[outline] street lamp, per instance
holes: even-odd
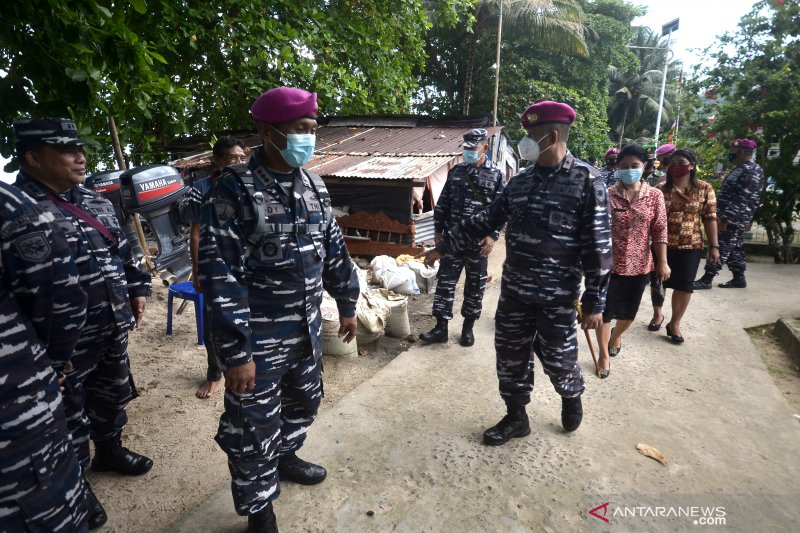
[[[672,32],[677,30],[679,26],[679,17],[662,26],[662,37],[666,35],[668,38],[665,53],[665,63],[663,73],[660,95],[659,107],[658,109],[656,127],[654,141],[655,146],[659,147],[659,137],[666,82]]]

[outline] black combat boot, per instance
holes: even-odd
[[[714,275],[707,272],[704,275],[693,283],[693,289],[697,290],[712,289],[712,283]]]
[[[93,492],[87,480],[84,480],[86,490],[85,493],[85,504],[88,511],[88,529],[93,530],[98,529],[106,523],[108,519],[106,512]]]
[[[507,442],[512,438],[524,437],[531,433],[528,417],[524,406],[513,405],[507,404],[507,415],[503,417],[498,424],[486,430],[483,435],[483,443],[490,446],[498,446]]]
[[[254,514],[248,515],[248,524],[247,533],[278,533],[277,523],[273,508],[271,501],[265,508]]]
[[[325,479],[327,474],[326,469],[321,466],[305,461],[299,458],[293,453],[279,457],[278,470],[279,478],[281,482],[290,481],[305,485],[312,485],[320,483]]]
[[[135,476],[144,474],[152,468],[153,464],[152,460],[142,455],[136,453],[122,446],[119,438],[106,441],[100,441],[95,443],[95,455],[91,464],[93,470],[101,472],[104,471],[113,471],[122,475]]]
[[[448,337],[448,320],[437,316],[437,322],[435,327],[430,331],[426,333],[422,333],[420,336],[420,340],[429,343],[443,343],[447,341]]]
[[[744,272],[733,272],[733,279],[725,283],[722,283],[718,285],[721,288],[746,288],[747,285],[745,277]]]
[[[562,425],[566,432],[570,432],[575,431],[581,424],[583,413],[581,398],[582,397],[579,396],[571,398],[562,397]]]
[[[460,344],[465,347],[469,347],[474,345],[475,340],[473,332],[473,327],[476,319],[470,318],[464,318],[460,340]]]

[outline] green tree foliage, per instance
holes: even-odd
[[[512,137],[521,137],[523,132],[518,125],[518,117],[529,103],[547,99],[564,101],[576,109],[578,116],[569,144],[572,151],[584,157],[601,155],[609,145],[606,106],[608,88],[607,65],[613,63],[634,67],[637,58],[625,47],[631,38],[630,22],[642,11],[623,0],[582,0],[577,3],[583,14],[586,54],[544,46],[535,29],[517,25],[512,31],[504,23],[498,113],[499,122],[507,126]],[[422,111],[437,115],[459,114],[463,108],[464,76],[468,51],[458,46],[459,38],[467,32],[463,26],[452,30],[446,28],[433,31],[429,39],[427,68],[422,76],[419,107]],[[470,110],[474,115],[491,113],[493,104],[496,28],[490,24],[477,35],[473,50],[475,63]]]
[[[424,64],[424,39],[429,26],[428,7],[420,0],[313,0],[229,0],[221,4],[187,0],[129,0],[103,6],[96,0],[33,0],[4,6],[0,28],[0,60],[2,99],[0,105],[1,153],[7,157],[12,151],[10,121],[22,115],[72,115],[86,137],[100,141],[99,157],[109,160],[107,116],[115,116],[123,145],[132,145],[134,163],[163,160],[165,153],[151,151],[181,133],[251,127],[249,104],[265,89],[280,85],[294,85],[318,92],[322,114],[399,113],[410,111],[410,99],[417,89],[417,73]],[[462,16],[473,3],[467,0],[436,1],[440,27]]]
[[[0,80],[0,128],[3,140],[0,153],[8,157],[13,149],[11,122],[19,116],[74,116],[78,122],[81,135],[108,143],[108,116],[114,116],[123,124],[122,129],[128,133],[138,126],[130,124],[134,117],[146,122],[156,117],[165,126],[165,135],[180,129],[182,113],[192,104],[190,92],[176,85],[160,67],[165,61],[151,40],[132,31],[129,20],[137,18],[147,19],[143,1],[117,3],[112,7],[104,7],[94,0],[60,1],[31,0],[4,4],[0,21],[0,69],[4,75]],[[152,132],[140,132],[140,136],[153,136]],[[151,33],[156,29],[151,23]]]
[[[474,13],[465,15],[453,25],[440,27],[429,35],[427,51],[428,59],[422,77],[424,105],[443,114],[462,114],[467,115],[476,111],[475,102],[487,76],[494,80],[496,39],[500,5],[501,1],[503,5],[503,42],[536,36],[539,48],[555,50],[564,54],[586,55],[584,15],[577,0],[479,0],[474,5]],[[513,69],[516,65],[513,57],[510,64]],[[508,61],[505,57],[500,62]],[[479,113],[487,111],[482,108]]]
[[[705,117],[714,116],[713,125],[702,118],[694,124],[695,130],[706,131],[706,150],[724,154],[733,139],[744,137],[755,138],[759,144],[758,157],[767,175],[776,181],[765,193],[755,219],[767,229],[776,262],[795,262],[791,247],[795,234],[791,222],[797,219],[800,196],[800,166],[794,160],[800,152],[800,29],[800,3],[780,0],[767,1],[761,0],[740,22],[738,32],[721,37],[711,53],[717,64],[701,72],[698,85],[706,91]],[[765,157],[770,146],[778,146],[780,155],[773,158]]]

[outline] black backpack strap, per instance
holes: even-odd
[[[254,216],[254,224],[252,229],[246,239],[245,248],[245,260],[249,257],[253,248],[257,246],[262,237],[269,232],[266,213],[266,204],[263,192],[257,186],[257,180],[260,181],[262,186],[266,186],[273,181],[272,177],[260,166],[256,167],[256,171],[251,172],[250,168],[245,164],[240,164],[224,167],[223,172],[229,172],[235,175],[245,190],[250,201]],[[261,170],[264,172],[257,172]]]

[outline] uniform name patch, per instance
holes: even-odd
[[[320,202],[316,194],[312,191],[306,191],[303,196],[307,207],[308,211],[313,211],[318,212],[322,211]]]
[[[277,203],[269,204],[265,205],[265,210],[267,217],[281,215],[285,215],[286,211],[284,205]]]
[[[558,194],[563,195],[574,197],[580,197],[582,193],[582,188],[578,185],[563,183],[556,183],[551,187],[550,192],[554,194]]]
[[[24,259],[31,262],[38,262],[50,257],[51,253],[51,246],[43,231],[38,231],[15,240],[14,245],[19,255]]]

